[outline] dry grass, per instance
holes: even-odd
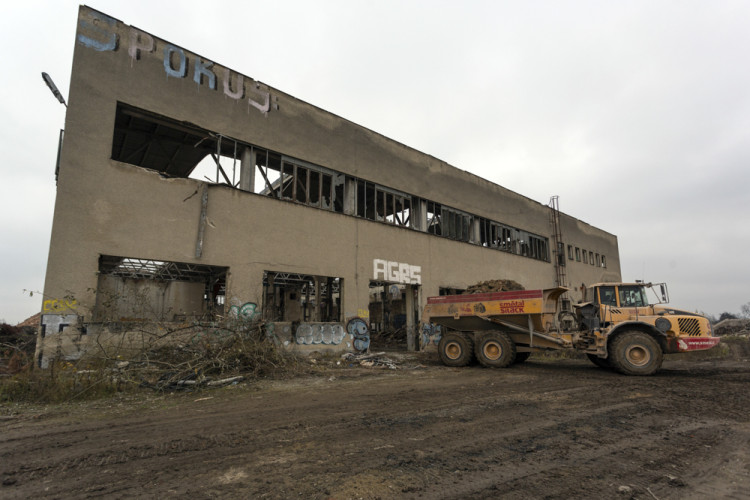
[[[51,403],[107,397],[120,392],[142,390],[146,388],[159,391],[200,388],[229,379],[281,378],[310,371],[310,365],[268,338],[262,325],[253,323],[235,323],[202,329],[187,342],[169,342],[170,332],[159,334],[159,343],[149,343],[141,350],[121,350],[103,349],[93,352],[76,361],[54,361],[47,370],[35,369],[29,362],[15,373],[0,377],[0,402],[18,402]]]

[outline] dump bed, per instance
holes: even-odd
[[[498,329],[497,320],[523,328],[542,332],[549,331],[556,323],[559,296],[566,292],[568,288],[558,287],[553,289],[498,292],[475,294],[429,297],[422,316],[422,321],[461,331],[477,331]]]

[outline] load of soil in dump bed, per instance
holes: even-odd
[[[526,290],[523,286],[517,282],[512,280],[496,279],[498,280],[491,280],[485,281],[469,286],[463,294],[487,293],[505,291],[511,291]]]

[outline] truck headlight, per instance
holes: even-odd
[[[672,326],[670,320],[666,318],[662,317],[659,318],[655,320],[655,326],[660,332],[665,333],[672,328]]]

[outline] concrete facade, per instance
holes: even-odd
[[[345,324],[353,317],[368,317],[372,284],[398,285],[410,310],[419,310],[427,298],[448,288],[463,289],[482,280],[510,278],[530,289],[557,285],[555,230],[548,207],[330,113],[187,50],[84,6],[80,8],[45,287],[44,314],[53,320],[77,314],[80,326],[125,317],[129,290],[142,290],[145,303],[168,302],[157,307],[159,320],[176,321],[211,314],[221,316],[248,310],[265,321]],[[581,283],[621,280],[617,237],[565,214],[558,214],[566,281],[573,289],[570,300],[579,300]],[[148,280],[148,272],[133,272],[134,261],[151,266],[176,262],[175,273],[194,273],[189,283],[173,277],[139,288],[138,280]],[[223,168],[211,182],[188,177],[192,167],[215,151]],[[286,272],[305,287],[276,289]],[[280,303],[288,317],[295,307],[313,308],[298,318],[282,317]],[[419,317],[409,317],[408,328],[415,329]],[[117,304],[106,304],[105,291]],[[146,319],[139,313],[128,319]]]

